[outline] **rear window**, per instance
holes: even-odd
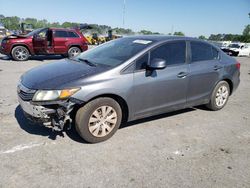
[[[68,37],[71,38],[79,38],[79,36],[74,32],[68,32]]]
[[[67,32],[65,31],[55,31],[54,37],[61,38],[67,38],[68,36]]]
[[[216,49],[212,46],[208,44],[200,42],[191,42],[192,61],[192,62],[201,61],[214,60],[218,59],[219,53],[217,49]]]

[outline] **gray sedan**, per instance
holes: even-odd
[[[91,143],[101,142],[111,137],[119,127],[121,123],[198,105],[205,105],[212,110],[220,110],[225,106],[230,96],[239,85],[240,65],[237,61],[223,52],[215,46],[206,42],[194,38],[162,36],[134,36],[114,40],[87,51],[72,59],[66,59],[38,67],[29,71],[22,76],[17,88],[19,102],[26,116],[34,121],[39,121],[55,130],[62,131],[66,125],[70,127],[73,121],[80,136],[87,141]]]

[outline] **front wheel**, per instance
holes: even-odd
[[[68,57],[71,58],[72,58],[80,54],[81,53],[81,49],[78,47],[71,47],[68,51]]]
[[[29,51],[26,47],[22,46],[17,46],[13,48],[11,52],[12,58],[17,61],[24,61],[28,60],[28,59],[30,55]]]
[[[215,111],[222,109],[226,104],[229,98],[230,93],[230,89],[229,84],[225,81],[220,81],[216,86],[213,91],[209,104],[207,104],[207,107],[212,110]]]
[[[114,100],[110,98],[102,97],[104,98],[99,98],[91,101],[77,111],[75,122],[76,122],[76,129],[79,135],[86,141],[90,143],[96,143],[104,141],[110,138],[116,132],[119,127],[121,123],[122,117],[122,113],[120,105]]]

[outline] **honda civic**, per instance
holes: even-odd
[[[34,121],[42,122],[46,126],[59,131],[74,125],[80,136],[89,143],[96,143],[106,140],[114,134],[122,123],[181,109],[199,105],[205,105],[211,110],[220,110],[225,106],[230,96],[236,89],[240,82],[240,63],[223,52],[217,47],[207,42],[195,38],[171,36],[136,36],[126,37],[114,40],[82,53],[72,59],[66,59],[40,66],[33,69],[21,76],[17,89],[19,102],[26,116]]]

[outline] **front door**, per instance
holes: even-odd
[[[186,61],[186,41],[176,41],[164,44],[152,50],[149,53],[150,58],[148,58],[148,54],[137,60],[136,65],[137,69],[134,73],[134,89],[133,106],[135,118],[141,118],[146,116],[153,115],[185,107],[186,101],[186,97],[188,82],[189,66]],[[167,68],[160,70],[153,70],[149,75],[145,68],[148,61],[147,60],[151,61],[156,58],[165,59],[167,63]]]
[[[44,29],[42,30],[38,33],[33,36],[33,47],[35,54],[47,54],[47,46],[48,48],[47,44],[48,38],[47,40],[48,34],[48,29]]]

